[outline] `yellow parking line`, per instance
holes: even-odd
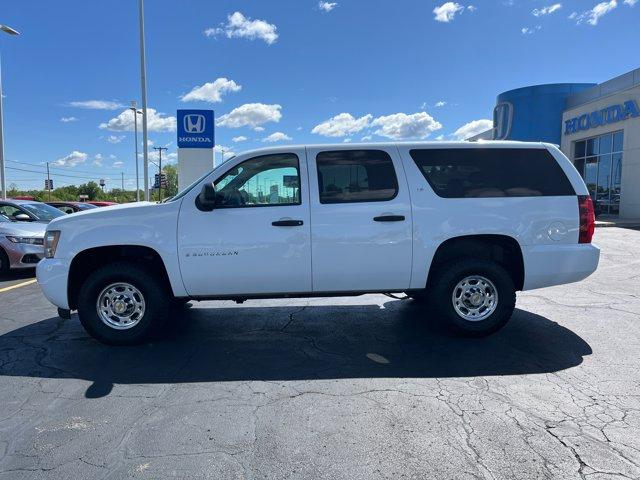
[[[4,288],[0,288],[0,293],[1,293],[18,288],[32,284],[37,282],[36,278],[31,280],[27,281]]]

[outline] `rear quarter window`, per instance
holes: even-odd
[[[444,198],[569,196],[576,196],[575,191],[564,172],[550,152],[545,149],[487,148],[465,148],[463,149],[415,149],[410,151],[410,155],[436,194]]]

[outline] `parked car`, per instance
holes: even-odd
[[[110,345],[138,343],[168,319],[171,305],[191,299],[232,299],[240,302],[252,298],[326,296],[403,292],[416,299],[430,302],[439,316],[458,331],[471,336],[489,335],[505,325],[514,311],[516,292],[583,280],[598,268],[599,249],[591,243],[594,227],[593,205],[581,176],[558,148],[549,144],[509,142],[442,142],[284,147],[250,151],[224,163],[166,203],[139,203],[59,218],[49,224],[45,239],[45,259],[37,265],[37,278],[45,295],[65,317],[76,308],[83,326],[95,338]]]
[[[46,225],[38,222],[30,223],[12,221],[5,216],[0,214],[0,274],[5,274],[11,269],[34,267],[44,257],[44,249],[43,244]]]
[[[87,204],[90,204],[99,207],[105,207],[109,206],[118,205],[119,204],[115,202],[101,201],[88,201]]]
[[[84,202],[61,201],[59,202],[46,202],[46,204],[56,208],[66,214],[76,213],[76,212],[99,208],[95,205]]]
[[[47,223],[55,218],[65,216],[61,211],[42,202],[26,200],[14,200],[0,200],[0,213],[14,221],[25,222],[38,222]]]

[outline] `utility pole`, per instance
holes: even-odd
[[[158,166],[159,170],[159,200],[161,203],[162,199],[162,152],[163,150],[167,151],[167,147],[152,147],[159,152],[159,162]]]
[[[50,175],[49,162],[46,163],[47,171],[47,182],[48,198],[50,202],[51,200],[51,188],[52,184],[51,182]]]
[[[124,194],[124,172],[121,172],[121,188]]]

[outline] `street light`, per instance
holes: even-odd
[[[6,199],[6,181],[5,172],[4,155],[3,122],[2,92],[1,71],[1,65],[0,68],[0,190],[2,199]],[[0,25],[0,29],[1,31],[13,36],[20,35],[20,33],[14,29],[8,26],[4,25]]]
[[[149,201],[149,174],[148,170],[149,166],[148,151],[147,113],[146,71],[144,25],[144,7],[143,0],[139,0],[139,19],[140,51],[141,73],[141,90],[142,110],[143,114],[142,118],[143,136],[143,157],[144,163],[143,167],[144,173],[144,177],[145,201]]]
[[[135,144],[135,156],[136,178],[136,201],[138,202],[140,201],[139,186],[139,174],[138,151],[138,147],[137,124],[137,115],[143,113],[137,110],[136,102],[135,100],[131,102],[131,106],[129,109],[133,112],[134,120]]]

